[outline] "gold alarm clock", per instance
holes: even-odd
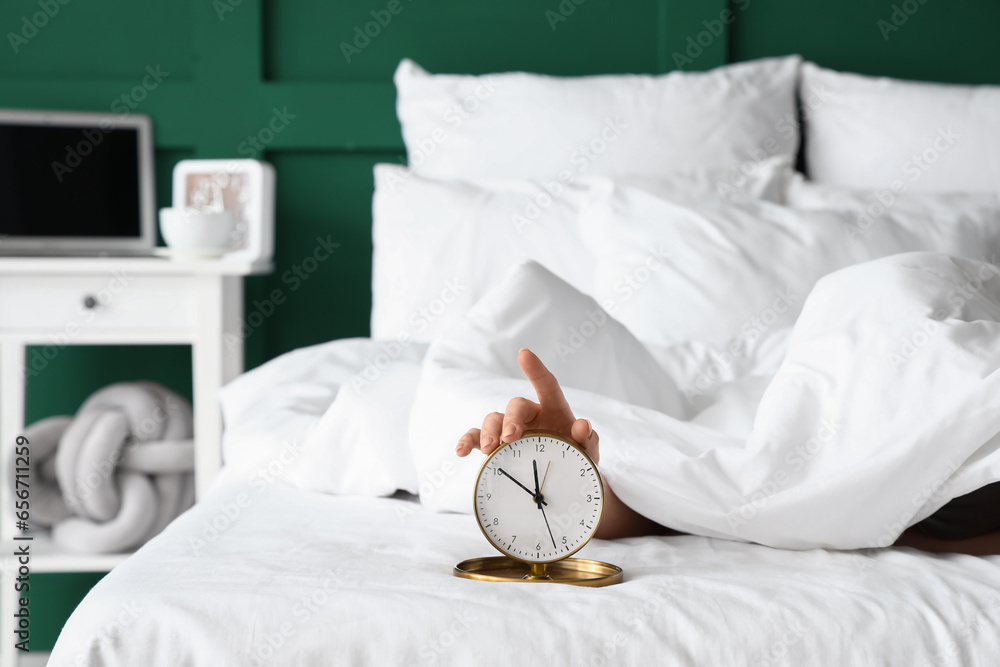
[[[518,440],[500,446],[486,458],[478,473],[473,490],[474,513],[484,537],[505,556],[465,560],[455,567],[454,575],[466,578],[491,581],[553,582],[587,586],[604,586],[621,582],[623,575],[620,567],[597,561],[570,558],[592,538],[600,522],[604,505],[604,486],[596,466],[583,449],[561,435],[546,431],[528,431]]]

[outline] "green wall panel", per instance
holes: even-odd
[[[64,621],[79,602],[104,575],[99,573],[61,573],[42,576],[33,575],[31,580],[32,606],[30,610],[33,616],[31,646],[33,651],[48,650],[54,645]]]
[[[945,2],[934,0],[903,0],[876,2],[869,0],[842,0],[838,2],[775,0],[752,0],[730,28],[731,59],[736,60],[796,53],[829,68],[910,79],[962,83],[1000,83],[1000,40],[996,35],[1000,22],[1000,4],[994,0],[960,0]]]
[[[189,78],[193,71],[194,60],[192,12],[195,6],[192,2],[137,2],[133,0],[102,0],[98,2],[87,0],[5,0],[0,6],[0,27],[4,35],[0,61],[0,76],[64,78],[87,77],[92,79],[127,78],[139,75],[146,66],[160,65],[177,80]]]
[[[192,380],[190,346],[110,346],[70,345],[63,347],[50,345],[29,347],[27,353],[28,378],[26,402],[26,424],[51,415],[75,413],[84,399],[95,391],[109,384],[122,381],[155,380],[176,391],[190,401],[192,390]]]
[[[267,156],[278,172],[275,271],[270,275],[253,279],[247,283],[246,325],[251,334],[246,338],[248,345],[257,336],[254,352],[268,358],[297,347],[344,337],[368,335],[371,303],[370,283],[372,250],[371,229],[372,166],[377,162],[396,159],[395,154],[379,155],[350,153],[304,152],[280,152]],[[262,316],[264,320],[261,327],[253,326]],[[340,244],[336,249],[328,250],[330,244]],[[253,365],[261,359],[247,359]]]
[[[387,81],[402,57],[410,57],[431,71],[455,71],[474,73],[513,70],[542,71],[553,74],[570,75],[621,72],[654,72],[659,68],[657,42],[659,0],[620,0],[613,3],[594,0],[579,5],[567,0],[560,12],[560,0],[510,0],[506,2],[428,2],[424,0],[318,3],[311,0],[271,0],[265,4],[265,73],[269,79],[283,81]],[[310,50],[296,47],[303,42],[314,45]],[[389,12],[390,4],[398,13]]]

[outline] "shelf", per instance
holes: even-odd
[[[116,270],[144,274],[211,274],[240,276],[267,273],[274,269],[271,261],[253,262],[241,262],[216,259],[173,259],[161,257],[46,257],[4,256],[0,259],[0,276],[7,274],[22,275],[49,275],[91,273],[105,273]]]
[[[0,560],[0,567],[5,581],[10,572],[15,572],[18,565],[16,557],[12,555],[19,545],[30,544],[30,574],[64,572],[109,572],[129,557],[133,552],[118,554],[85,554],[68,551],[60,548],[54,544],[47,534],[36,534],[32,541],[5,541],[2,547],[4,556]]]

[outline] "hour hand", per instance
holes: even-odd
[[[503,469],[498,467],[498,472],[503,475],[504,475],[528,493],[534,499],[537,497],[535,493],[526,487]],[[543,501],[540,502],[547,505],[548,504]]]
[[[539,509],[541,509],[542,504],[538,473],[537,465],[537,461],[533,459],[532,463],[533,465],[533,470],[535,486],[534,499]]]

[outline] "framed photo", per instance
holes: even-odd
[[[273,166],[263,161],[248,159],[227,160],[182,160],[175,165],[173,172],[172,196],[174,208],[214,211],[231,210],[236,220],[232,249],[222,256],[222,261],[244,261],[254,263],[270,262],[274,251],[274,202],[275,176]]]

